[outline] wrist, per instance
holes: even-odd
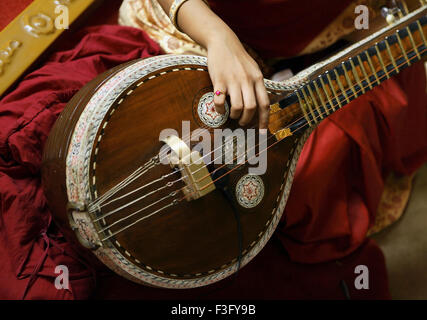
[[[226,24],[221,21],[218,26],[214,27],[213,26],[209,28],[209,32],[207,32],[203,46],[205,46],[208,51],[210,47],[225,46],[232,47],[241,46],[240,41],[236,35]]]

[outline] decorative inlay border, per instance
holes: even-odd
[[[227,101],[224,102],[225,114],[220,114],[215,110],[214,99],[214,92],[208,92],[203,95],[200,99],[197,108],[197,113],[201,122],[208,126],[210,128],[217,128],[223,125],[228,119],[230,109],[228,105]]]
[[[81,116],[75,128],[69,148],[66,163],[67,190],[69,201],[82,202],[91,202],[90,184],[91,185],[89,172],[91,155],[95,143],[95,138],[100,127],[107,114],[117,99],[135,83],[139,84],[138,80],[163,69],[174,66],[178,69],[184,65],[198,65],[206,67],[206,58],[197,56],[189,56],[185,55],[177,56],[171,55],[145,59],[125,68],[105,83],[91,98]],[[213,270],[208,271],[208,275],[198,274],[199,278],[195,279],[172,279],[165,276],[161,276],[148,271],[151,267],[145,265],[145,270],[129,260],[129,254],[124,255],[117,249],[112,241],[106,240],[101,247],[94,251],[100,260],[118,273],[134,281],[160,287],[171,288],[190,288],[207,285],[220,280],[234,273],[238,267],[237,259],[233,260],[231,265],[217,272]],[[282,196],[278,195],[278,205],[272,212],[272,217],[266,224],[266,229],[264,233],[259,235],[259,241],[254,241],[246,251],[241,263],[241,267],[246,264],[260,251],[271,236],[279,221],[289,193],[296,163],[301,148],[305,140],[301,139],[293,152],[292,160],[288,161],[289,172],[281,189]],[[75,220],[82,219],[86,220],[84,225],[88,226],[88,230],[81,232],[82,237],[87,237],[89,241],[95,242],[99,241],[96,229],[86,216],[73,214]],[[280,83],[279,87],[287,87]]]
[[[235,192],[237,201],[242,207],[247,208],[253,208],[259,205],[262,200],[264,196],[264,192],[265,190],[263,181],[260,177],[256,175],[246,174],[240,178],[236,185]]]

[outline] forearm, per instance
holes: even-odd
[[[230,97],[231,104],[230,117],[235,120],[240,119],[239,124],[243,126],[248,125],[259,105],[259,127],[263,129],[267,127],[269,115],[269,99],[264,85],[263,76],[257,64],[247,52],[234,32],[201,0],[188,0],[182,4],[177,13],[176,22],[179,29],[187,34],[195,41],[206,48],[208,52],[208,68],[215,92],[214,101],[216,111],[225,114],[225,108],[226,94]],[[165,12],[169,13],[173,0],[159,0]]]
[[[177,22],[179,29],[191,37],[196,42],[208,49],[211,44],[217,41],[222,41],[226,38],[238,40],[237,37],[231,29],[213,12],[210,9],[202,0],[188,0],[179,8],[177,15]],[[167,14],[174,0],[159,0],[159,2]]]

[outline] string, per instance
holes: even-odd
[[[123,189],[131,183],[142,176],[154,167],[154,164],[145,170],[142,170],[142,166],[136,170],[141,170],[135,174],[134,179],[129,179],[129,177],[122,181],[100,197],[96,199],[89,204],[89,212],[94,212],[100,209],[100,204],[106,201],[119,191]],[[161,181],[168,177],[181,172],[184,168],[181,168],[161,178],[146,184],[120,197],[114,199],[101,206],[106,206],[112,203],[132,194],[149,186],[154,183]],[[216,151],[223,148],[226,144],[226,142],[209,153],[203,156],[202,159],[212,154]],[[169,150],[165,150],[163,155],[159,154],[156,156],[159,164],[161,157],[167,155],[170,149]],[[294,120],[289,126],[290,126],[303,119],[303,116]],[[282,120],[286,115],[275,120],[273,123],[277,122]],[[342,92],[339,89],[338,97],[332,97],[337,99]],[[210,128],[202,126],[197,128],[209,129]],[[214,159],[210,163],[214,162],[223,155]],[[189,139],[192,133],[190,133],[185,139]],[[194,174],[203,169],[201,168],[196,171],[192,173]],[[395,59],[400,59],[403,55],[401,55]],[[175,181],[174,183],[182,180],[182,178]],[[370,82],[369,78],[365,80]],[[249,129],[257,128],[255,126]],[[334,110],[336,106],[334,103]]]
[[[249,159],[244,163],[239,165],[212,182],[208,184],[200,190],[202,190],[206,188],[217,181],[221,179],[228,174],[244,164],[248,161],[251,159]],[[305,125],[295,130],[295,132],[306,126],[307,126],[307,122]],[[321,117],[326,112],[322,112],[317,118]],[[280,140],[275,143],[267,148],[267,149],[271,147],[281,140]],[[178,192],[184,189],[183,188],[174,191]],[[216,169],[215,171],[219,170],[220,168],[224,167],[224,165],[221,167]],[[358,93],[362,90],[358,90],[360,91],[355,92],[356,95]],[[269,139],[273,137],[274,137],[275,132]],[[382,77],[381,78],[382,81],[386,75]],[[399,67],[404,64],[406,63],[403,63],[399,65]],[[206,177],[204,177],[199,180],[200,181],[202,180]],[[350,96],[351,99],[354,95],[354,94]],[[394,67],[391,71],[395,70],[395,68]],[[182,179],[179,179],[174,182],[176,182]],[[411,60],[415,59],[414,58],[414,57],[410,59]],[[424,50],[420,53],[422,53],[426,50]],[[364,87],[365,90],[368,87]],[[264,152],[266,150],[264,150],[260,152]],[[130,203],[133,204],[134,202]],[[336,105],[333,106],[336,107]]]
[[[384,74],[386,75],[380,78],[381,81],[388,77],[388,72],[391,72],[396,70],[396,68],[392,68],[391,70]],[[361,89],[356,92],[354,90],[354,93],[348,96],[349,99],[352,98],[363,90],[360,88]],[[294,121],[290,124],[289,124],[287,128],[288,128],[300,120],[304,118],[300,116],[300,118]],[[208,174],[210,175],[223,168],[226,165],[222,165],[222,166],[216,169],[212,172]],[[327,109],[325,112],[321,112],[316,118],[322,118],[323,115],[329,111]],[[284,129],[280,129],[271,135],[267,140],[268,140],[273,137],[274,137],[275,134]],[[205,176],[196,181],[196,183],[201,181],[207,177],[209,175],[205,175]],[[367,89],[369,86],[370,81],[371,80],[367,79],[368,86],[363,87],[363,89]],[[201,189],[202,190],[206,188],[212,184],[212,182]],[[406,63],[405,61],[398,66],[396,67],[398,68]],[[333,109],[339,105],[337,104],[333,104]],[[211,162],[206,165],[208,165],[218,159],[218,157]],[[199,169],[192,173],[196,173],[202,169]],[[339,97],[333,97],[338,101]],[[354,85],[348,87],[353,87],[355,90],[355,86]],[[218,178],[218,179],[213,182],[213,183],[218,180],[222,178]],[[398,59],[403,56],[400,56],[396,58]],[[423,53],[426,49],[421,52],[419,53]],[[247,152],[253,149],[253,148],[247,151]],[[414,57],[410,59],[411,61]],[[258,146],[257,144],[254,148]],[[232,171],[236,169],[235,167]],[[235,160],[236,158],[232,159]]]
[[[140,190],[154,183],[162,180],[166,177],[176,173],[182,171],[182,167],[180,171],[176,171],[159,179],[153,181],[143,186],[124,195],[109,202],[107,203],[109,204],[125,197],[128,195]],[[182,176],[181,178],[172,182],[170,182],[164,186],[136,200],[138,201],[143,199],[152,194],[159,191],[171,186],[175,183],[182,180],[183,178]],[[246,163],[246,162],[234,168],[217,179],[203,187],[200,191],[206,188],[212,184],[219,180],[224,176],[228,174],[236,169],[242,165]],[[96,220],[96,221],[101,219],[106,216],[108,216],[113,213],[118,211],[120,211],[116,209],[114,211],[104,215]],[[271,139],[277,132],[282,130],[284,129],[281,129],[271,135],[267,140]],[[322,112],[320,115],[315,117],[318,118],[322,118],[322,117],[325,113],[326,112]],[[214,170],[213,174],[214,173],[224,167],[225,165],[222,166]],[[289,125],[290,126],[303,118],[304,117],[301,117]],[[205,175],[207,176],[203,177],[197,181],[195,182],[199,182],[207,177],[209,175]],[[356,94],[360,92],[362,89],[356,92],[349,97],[351,98]],[[124,206],[125,207],[131,205],[137,201],[133,201],[132,202]],[[199,171],[204,168],[199,169],[192,173],[194,174],[198,172]],[[220,146],[221,147],[214,149],[216,150],[223,147],[225,145],[224,144]],[[333,105],[334,109],[338,106],[334,103]],[[390,72],[394,71],[397,68],[392,68]],[[410,61],[417,57],[416,56],[409,59]],[[404,62],[397,67],[399,67],[406,63],[407,62]],[[213,162],[218,158],[214,159],[214,160],[207,164],[208,165]],[[369,85],[365,87],[363,87],[363,89],[367,89]],[[182,190],[183,188],[179,189],[181,190],[175,190],[178,192]],[[93,208],[92,211],[94,211],[98,208]],[[424,50],[419,53],[422,53],[425,51],[425,48]],[[382,80],[384,79],[384,75],[381,79]],[[253,148],[247,151],[248,152],[253,149]],[[370,82],[369,79],[365,80]],[[387,77],[387,74],[385,74],[385,77]],[[254,148],[258,146],[257,144]],[[401,56],[399,58],[403,56],[401,54]],[[300,128],[296,130],[296,131],[300,129]],[[307,124],[303,125],[306,126]],[[212,154],[213,152],[209,153]],[[354,89],[354,84],[353,87]]]
[[[100,241],[105,241],[127,229],[140,222],[156,214],[173,205],[177,204],[188,197],[188,194],[183,197],[175,199],[170,203],[149,214],[118,230],[112,233],[106,237]],[[121,222],[140,212],[144,210],[151,205],[143,208],[125,217],[120,219]],[[219,178],[213,181],[210,185],[220,179],[224,176],[230,173],[235,169],[245,164],[246,162],[236,167],[229,171]],[[98,231],[98,233],[108,230],[112,226],[116,224],[116,222],[104,227],[102,230]],[[283,139],[277,141],[268,147],[264,150],[259,152],[264,152],[279,142],[281,142]],[[296,132],[302,129],[308,125],[308,122],[294,131]],[[175,190],[175,195],[184,189],[185,188],[180,188],[182,189]],[[191,192],[191,194],[195,192]],[[161,201],[157,201],[157,203],[159,202]],[[126,207],[127,205],[123,206]]]
[[[109,236],[103,239],[102,241],[106,240],[112,237],[138,223],[156,214],[173,205],[175,205],[188,197],[187,195],[179,199],[175,199],[170,203],[163,207],[153,212],[148,215],[141,218],[109,235]],[[108,226],[106,226],[100,231],[98,233],[102,232],[110,228],[114,225],[127,219],[144,210],[152,204],[139,210],[113,223]],[[202,190],[206,188],[217,181],[221,179],[249,161],[251,159],[247,159],[244,163],[240,164],[222,175],[201,189]],[[167,196],[157,201],[156,203],[160,202],[171,196],[174,196],[180,191],[184,189],[182,188],[171,193]],[[282,139],[278,140],[269,146],[264,150],[260,151],[260,153],[266,151],[286,138]],[[309,126],[308,122],[295,129],[294,133]],[[326,110],[320,113],[316,118],[321,120],[321,116],[325,115]],[[358,93],[362,92],[362,88],[350,96],[349,97],[351,98]],[[388,77],[385,73],[381,78],[380,76],[381,81]],[[415,56],[409,59],[411,61],[418,58]],[[405,62],[396,67],[399,68],[407,62]],[[427,48],[420,52],[420,53],[424,53],[427,49]],[[275,131],[269,139],[274,137]],[[391,71],[397,70],[396,68],[392,68]],[[368,87],[363,87],[363,89],[367,89]],[[259,152],[258,155],[254,155],[254,157],[259,156]],[[332,106],[337,108],[337,105]],[[281,129],[277,131],[281,131]]]
[[[130,175],[119,183],[104,194],[95,201],[90,204],[90,205],[94,206],[94,207],[104,199],[109,199],[107,198],[113,195],[118,191],[119,191],[121,186],[125,186],[127,185],[136,179],[135,177],[136,175],[137,177],[140,172],[147,172],[143,170],[148,166],[150,162],[154,162],[152,157],[145,165],[138,168]]]
[[[403,63],[399,64],[399,66],[393,67],[390,71],[386,71],[385,76],[385,78],[388,78],[389,72],[393,72],[394,71],[403,65],[406,64],[405,60]],[[340,94],[342,94],[342,90],[338,91],[341,93],[336,97],[332,97],[337,100],[337,104],[332,104],[333,110],[337,107],[339,108],[339,104],[338,102]],[[363,92],[362,88],[360,88],[360,90],[356,92],[352,90],[352,94],[348,96],[349,99],[354,97],[356,95],[362,91]],[[300,117],[295,120],[287,126],[287,128],[291,127],[291,126],[304,118],[305,117]],[[368,83],[368,86],[363,87],[363,89],[367,89],[371,83],[371,82],[368,76],[368,79],[364,80]],[[280,129],[271,135],[267,140],[273,137],[277,133],[284,129]],[[222,166],[216,169],[211,173],[210,174],[214,173],[224,167],[225,165]],[[195,182],[199,182],[206,178],[209,175],[206,175]],[[325,112],[321,112],[323,113],[319,114],[320,118],[323,119],[322,115],[323,116]],[[351,88],[355,89],[355,85],[349,85],[350,90]],[[399,59],[404,56],[402,55],[399,56],[394,59]],[[214,159],[214,160],[207,164],[208,165],[213,162],[219,158]],[[379,79],[380,81],[384,80],[384,76]],[[192,173],[196,173],[202,169],[199,169]],[[425,48],[424,50],[420,52],[420,54],[427,50]],[[415,51],[409,51],[409,55],[410,54]],[[415,55],[415,57],[414,57],[408,60],[411,60],[417,57]],[[372,70],[373,73],[378,73],[374,70]],[[283,119],[283,117],[278,119],[279,120]],[[328,113],[328,110],[325,111]],[[253,148],[249,150],[249,151],[253,149]],[[258,146],[257,144],[255,147]],[[326,108],[327,109],[327,105]]]

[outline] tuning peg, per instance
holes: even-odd
[[[381,15],[385,18],[386,22],[390,25],[395,23],[398,19],[395,14],[396,12],[396,8],[388,8],[384,6],[384,7],[381,8]]]

